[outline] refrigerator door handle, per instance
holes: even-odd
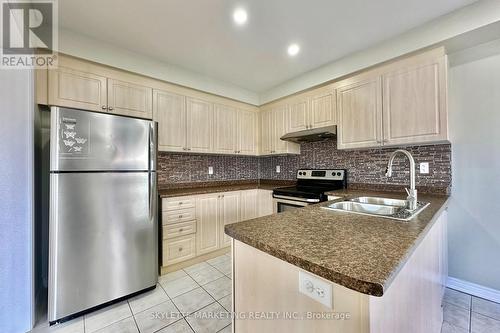
[[[149,197],[150,221],[156,224],[157,208],[157,198],[158,194],[157,185],[157,176],[156,172],[149,172]]]
[[[158,148],[157,137],[158,129],[157,131],[158,124],[155,120],[150,123],[149,133],[150,141],[150,150],[149,154],[150,158],[149,164],[150,162],[149,169],[151,171],[156,171],[157,169],[157,154]]]

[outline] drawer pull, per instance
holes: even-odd
[[[182,227],[180,230],[179,228],[179,232],[183,232],[184,230]]]
[[[182,247],[179,247],[178,251],[180,252],[184,249]]]
[[[179,215],[178,218],[182,218],[183,216],[184,215]]]
[[[180,205],[181,205],[184,203],[182,202],[177,203]]]

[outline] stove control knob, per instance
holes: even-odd
[[[341,176],[341,173],[339,172],[337,172],[337,176]]]

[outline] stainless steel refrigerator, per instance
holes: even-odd
[[[158,278],[158,241],[156,167],[156,123],[151,121],[65,108],[51,107],[49,236],[48,319],[53,322],[100,305],[155,286]]]

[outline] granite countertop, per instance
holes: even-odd
[[[326,210],[320,207],[330,204],[326,202],[295,210],[228,225],[225,226],[225,233],[235,239],[333,282],[362,293],[375,296],[382,296],[394,278],[426,234],[439,215],[447,207],[448,195],[419,195],[419,201],[429,202],[431,204],[412,220],[405,222],[378,217]],[[340,196],[346,199],[359,196],[377,196],[404,199],[405,195],[398,193],[351,190],[329,191],[330,195]]]
[[[215,193],[254,189],[261,189],[272,190],[278,187],[289,186],[295,184],[295,181],[265,180],[243,180],[239,181],[224,181],[189,183],[173,184],[166,188],[159,185],[159,197],[164,198],[182,196]]]

